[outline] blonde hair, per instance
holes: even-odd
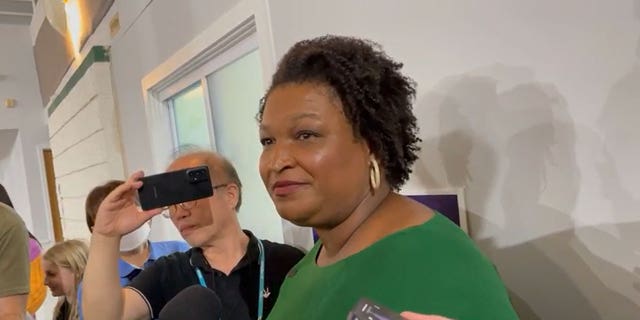
[[[86,243],[80,240],[67,240],[55,244],[43,254],[43,259],[61,268],[69,269],[75,276],[75,282],[73,288],[73,296],[75,297],[78,284],[79,284],[82,279],[88,256],[88,247]],[[66,320],[74,320],[78,319],[77,306],[77,302],[75,299],[71,302],[68,303],[71,310],[69,318]],[[59,300],[54,310],[53,319],[56,319],[61,311],[62,306],[66,300],[66,297],[62,296]]]

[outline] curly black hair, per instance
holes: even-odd
[[[268,95],[278,86],[290,83],[316,83],[328,85],[341,100],[344,113],[351,125],[357,138],[364,138],[384,170],[386,178],[392,189],[397,190],[408,180],[412,165],[416,160],[421,140],[418,136],[418,129],[412,109],[412,103],[415,97],[415,82],[399,72],[403,64],[394,61],[384,53],[379,44],[366,40],[340,36],[325,36],[298,42],[288,51],[279,63],[266,96],[261,100],[257,120],[261,121]]]

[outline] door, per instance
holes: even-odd
[[[63,240],[63,235],[59,210],[57,193],[56,188],[55,175],[53,163],[53,158],[51,149],[43,149],[43,155],[44,163],[46,174],[46,179],[49,201],[51,212],[51,218],[54,234],[55,243]]]

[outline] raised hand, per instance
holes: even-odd
[[[132,174],[125,183],[119,186],[110,193],[103,201],[100,206],[96,215],[96,219],[93,232],[106,236],[113,237],[119,237],[131,232],[162,211],[161,209],[157,209],[148,211],[141,211],[136,204],[136,191],[144,184],[140,180],[144,175],[141,170]]]

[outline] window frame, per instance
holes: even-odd
[[[147,133],[150,140],[154,171],[162,171],[168,165],[176,150],[174,130],[171,126],[171,113],[165,103],[166,99],[198,81],[202,81],[205,97],[207,120],[211,144],[215,151],[215,139],[207,76],[246,54],[258,48],[262,66],[262,78],[266,88],[272,72],[275,68],[273,41],[269,32],[258,32],[258,26],[263,30],[269,30],[266,8],[257,4],[255,0],[246,0],[241,2],[222,16],[184,47],[145,76],[141,82],[147,125]]]
[[[199,68],[195,69],[161,90],[157,90],[156,98],[162,101],[164,107],[168,109],[170,128],[172,134],[173,150],[177,150],[179,147],[177,130],[175,122],[175,110],[172,104],[174,97],[178,95],[199,83],[202,87],[205,107],[206,120],[210,143],[213,150],[217,150],[211,100],[208,79],[210,75],[250,53],[255,50],[259,50],[257,34],[254,32],[239,40],[231,47],[227,48],[216,55],[211,57],[210,60],[202,64]]]

